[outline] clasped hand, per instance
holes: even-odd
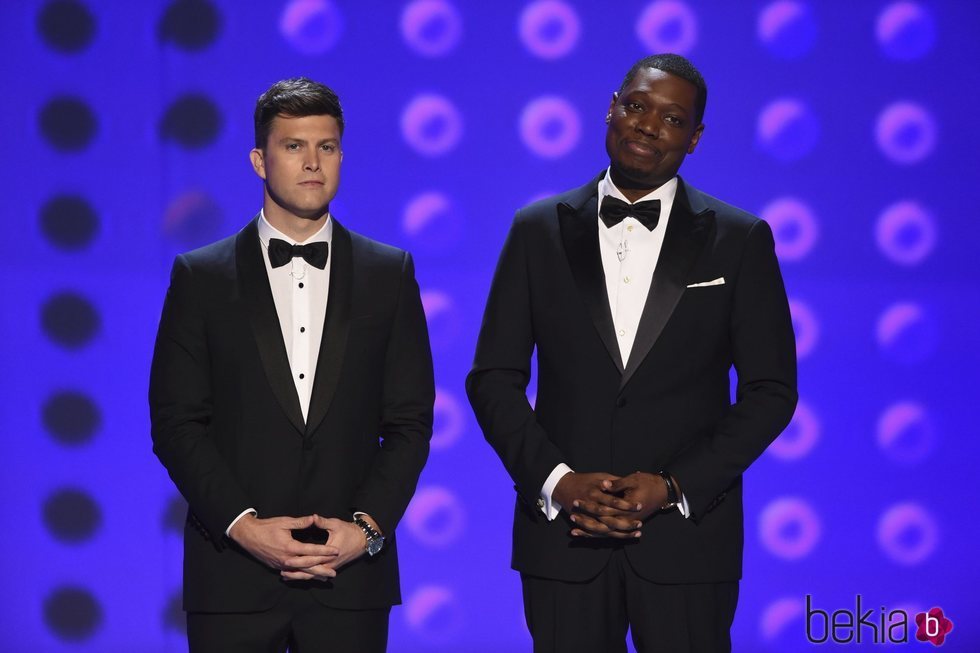
[[[315,514],[303,517],[278,517],[263,519],[248,514],[238,521],[228,535],[253,556],[268,566],[279,571],[284,580],[317,580],[326,581],[335,578],[339,569],[365,553],[365,536],[355,523],[333,518],[326,518]],[[293,538],[292,531],[305,529],[312,526],[328,531],[328,540],[326,544],[303,543]]]
[[[638,472],[622,477],[606,473],[578,473],[570,472],[560,479],[553,492],[553,499],[570,512],[570,518],[576,526],[569,534],[576,537],[607,537],[624,539],[641,537],[643,522],[665,503],[667,496],[666,485],[660,476],[643,472]]]

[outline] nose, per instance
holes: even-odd
[[[649,137],[654,139],[658,139],[660,135],[660,119],[652,112],[648,112],[638,119],[635,124],[636,131],[640,132]]]
[[[315,172],[319,171],[320,167],[319,155],[316,151],[311,154],[308,154],[304,163],[304,169],[310,172]]]

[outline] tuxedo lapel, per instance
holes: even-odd
[[[619,387],[624,388],[643,361],[659,337],[685,290],[689,273],[703,249],[715,216],[702,202],[695,189],[688,189],[680,178],[660,255],[640,320],[635,340]]]
[[[256,218],[239,233],[236,242],[236,261],[243,298],[248,309],[249,318],[261,361],[273,393],[290,421],[299,433],[303,433],[305,429],[300,403],[291,374],[285,345],[259,241]]]
[[[306,430],[307,437],[314,432],[327,413],[338,385],[349,333],[353,270],[353,255],[350,233],[334,219],[330,256],[330,277],[327,307],[318,355]]]
[[[577,191],[577,196],[570,198],[572,203],[560,203],[557,208],[562,241],[573,276],[600,338],[621,374],[624,368],[620,351],[616,338],[611,314],[598,242],[597,186],[599,177]]]

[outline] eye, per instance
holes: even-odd
[[[665,121],[669,124],[675,126],[681,126],[684,124],[682,119],[675,115],[669,114],[665,116]]]
[[[638,102],[630,102],[625,105],[631,111],[638,112],[644,110],[644,106]]]
[[[297,151],[301,148],[299,144],[294,142],[295,143],[290,143],[286,144],[286,149],[289,151]]]
[[[327,143],[326,143],[321,146],[322,151],[329,152],[331,153],[336,151],[337,147],[335,144]]]

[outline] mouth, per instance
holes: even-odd
[[[320,187],[324,185],[324,182],[316,180],[308,180],[300,182],[299,181],[299,185],[305,187]]]
[[[643,141],[629,140],[623,142],[626,150],[638,156],[650,158],[659,158],[663,156],[659,149],[648,143]]]

